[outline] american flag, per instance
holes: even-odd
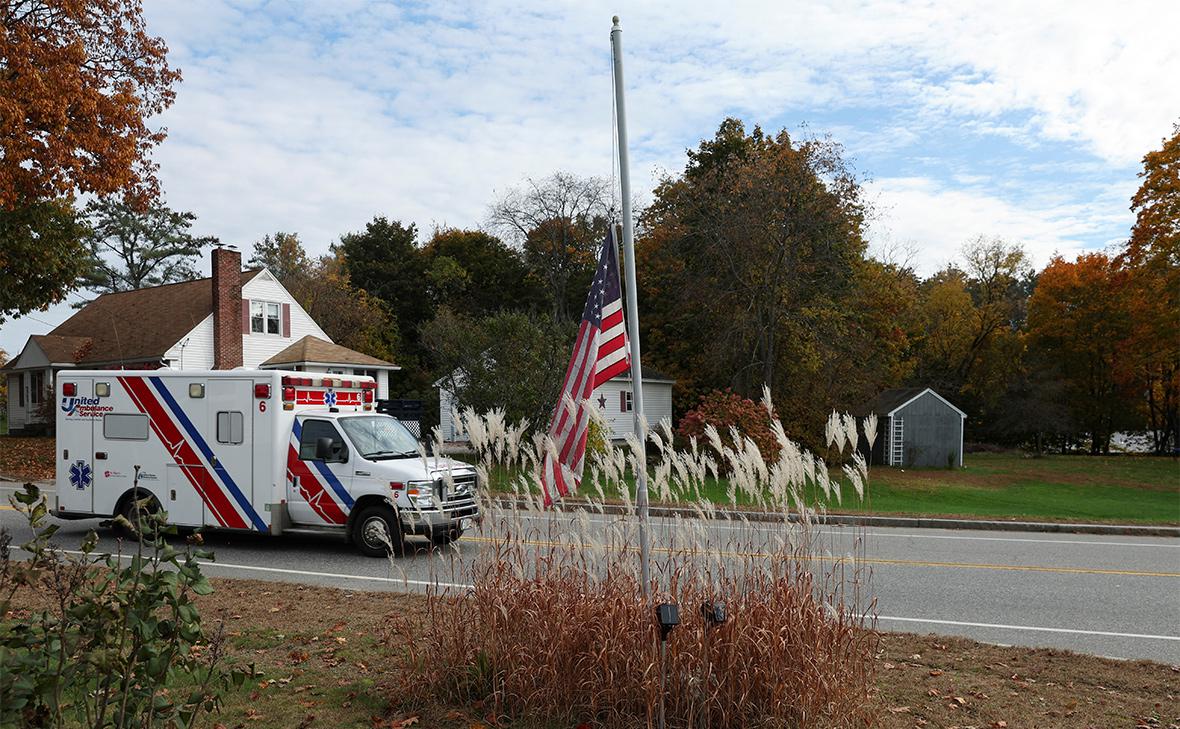
[[[623,313],[617,249],[612,226],[603,245],[594,279],[587,299],[573,352],[563,383],[560,400],[554,412],[548,433],[556,449],[546,454],[542,471],[542,482],[545,504],[551,505],[554,491],[563,496],[578,488],[582,475],[590,412],[590,397],[596,387],[629,369],[628,343]]]

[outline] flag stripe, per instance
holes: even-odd
[[[623,310],[617,251],[612,227],[602,247],[595,276],[588,295],[578,335],[549,428],[549,437],[557,453],[546,452],[541,471],[543,493],[546,505],[552,504],[554,492],[562,496],[578,488],[581,479],[592,407],[596,407],[589,399],[596,388],[609,379],[628,370],[627,339]],[[574,401],[572,407],[566,404],[570,400]]]

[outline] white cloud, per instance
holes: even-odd
[[[957,260],[964,245],[978,236],[997,236],[1022,245],[1036,268],[1041,268],[1057,253],[1069,260],[1084,251],[1102,247],[1094,244],[1093,239],[1111,230],[1126,229],[1131,219],[1129,213],[1096,213],[1089,204],[1071,202],[1048,195],[1019,204],[977,188],[953,187],[928,178],[882,178],[870,183],[868,189],[877,206],[878,216],[870,228],[870,240],[877,249],[897,244],[913,248],[916,273],[926,276]],[[1125,186],[1114,186],[1096,196],[1103,200],[1127,199],[1131,192]]]

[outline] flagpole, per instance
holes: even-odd
[[[623,74],[621,29],[618,16],[613,16],[611,38],[621,191],[622,202],[624,257],[626,284],[626,299],[630,346],[630,365],[635,433],[644,449],[646,425],[642,393],[642,375],[638,318],[632,202],[631,198]],[[648,493],[645,463],[641,461],[642,466],[636,473],[636,504],[638,513],[642,587],[644,599],[651,603],[650,549],[648,537]]]

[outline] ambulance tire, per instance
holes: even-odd
[[[356,518],[353,529],[353,542],[361,553],[370,557],[385,557],[389,554],[400,555],[404,553],[405,547],[404,536],[400,528],[400,522],[394,510],[388,506],[379,504],[365,507]],[[389,546],[380,537],[380,530],[383,526],[388,537]]]
[[[160,510],[160,505],[157,499],[152,494],[132,494],[125,497],[119,512],[131,524],[136,524],[136,502],[147,498],[151,499],[143,506],[144,514],[154,514]],[[137,541],[141,538],[137,529],[130,529],[120,526],[115,526],[118,536]]]

